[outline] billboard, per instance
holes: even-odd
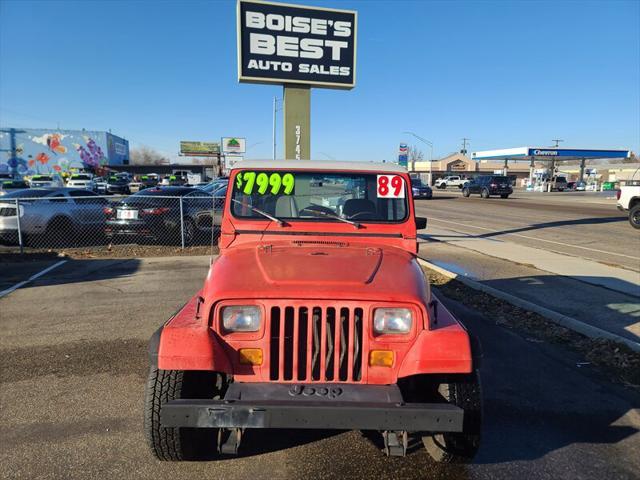
[[[220,144],[216,142],[185,141],[180,141],[180,154],[190,156],[197,156],[216,155],[220,154]]]
[[[239,154],[246,152],[246,139],[238,137],[222,137],[222,152],[226,154],[231,153]]]
[[[351,89],[355,87],[357,11],[341,10],[248,0],[239,0],[237,8],[238,36],[238,76],[240,82],[290,84],[303,84],[331,88]]]

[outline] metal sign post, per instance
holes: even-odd
[[[306,86],[302,86],[284,85],[284,133],[285,159],[308,160],[310,157],[310,87]]]
[[[357,12],[353,11],[252,0],[238,0],[237,9],[238,33],[238,78],[240,82],[271,84],[280,84],[284,86],[284,158],[289,159],[310,159],[310,87],[342,89],[352,89],[356,84]],[[275,134],[275,103],[274,99],[274,138]],[[275,160],[275,139],[273,155]]]

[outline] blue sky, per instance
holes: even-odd
[[[567,2],[530,2],[324,1],[298,3],[359,10],[357,85],[353,91],[312,90],[312,156],[319,159],[388,160],[395,158],[399,141],[416,142],[402,131],[411,130],[433,142],[435,157],[459,150],[462,137],[470,137],[470,150],[549,144],[554,137],[566,140],[562,146],[640,149],[640,1]],[[271,157],[272,98],[283,94],[281,87],[237,83],[235,1],[33,1],[0,0],[0,122],[2,126],[106,129],[130,140],[132,147],[143,144],[175,156],[181,139],[214,141],[223,136],[247,136],[248,158]],[[282,142],[279,116],[279,157]]]

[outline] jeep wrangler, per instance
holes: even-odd
[[[151,451],[160,460],[182,460],[237,453],[245,431],[257,428],[300,429],[338,429],[380,432],[386,455],[405,456],[409,444],[421,442],[437,461],[464,462],[471,460],[479,447],[481,414],[480,387],[469,334],[433,293],[417,260],[417,229],[426,228],[425,218],[416,218],[409,175],[404,168],[389,164],[299,161],[265,162],[238,162],[232,171],[220,227],[219,256],[213,260],[203,287],[153,335],[150,344],[150,371],[146,388],[144,428]]]

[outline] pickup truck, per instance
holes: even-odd
[[[617,208],[622,211],[628,212],[629,222],[633,228],[640,229],[640,181],[633,181],[632,183],[628,183],[620,188],[617,192]]]
[[[449,186],[456,186],[461,190],[469,181],[468,179],[464,179],[459,176],[445,176],[447,177],[440,178],[435,181],[435,187],[441,189],[445,189]]]

